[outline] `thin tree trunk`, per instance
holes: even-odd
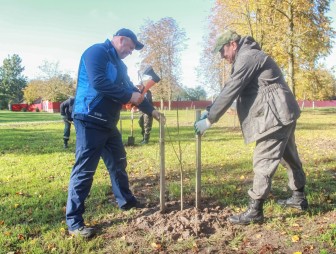
[[[292,3],[289,3],[288,15],[289,19],[289,40],[290,38],[288,49],[288,83],[290,88],[295,96],[295,83],[294,74],[295,76],[294,69],[294,21]]]

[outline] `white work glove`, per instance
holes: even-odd
[[[158,111],[157,110],[153,110],[152,113],[153,118],[157,120],[158,121],[160,121],[161,116],[163,120],[163,124],[165,124],[166,120],[165,116]]]
[[[195,122],[194,126],[196,134],[200,134],[203,135],[205,131],[211,127],[211,125],[212,125],[208,119],[209,118],[204,118],[206,119],[198,120],[200,121]]]
[[[210,112],[207,111],[206,111],[202,112],[202,113],[199,120],[202,120],[208,117],[208,113]]]

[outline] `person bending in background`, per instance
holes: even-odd
[[[152,127],[153,120],[153,116],[146,114],[141,111],[141,114],[139,120],[139,125],[141,128],[141,133],[143,138],[140,144],[148,144],[150,138],[150,134]],[[152,96],[152,94],[150,90],[148,90],[144,96],[148,101],[151,105],[153,105]],[[137,85],[137,86],[141,93],[144,89],[144,85],[141,81],[141,83]]]
[[[68,148],[68,142],[70,137],[71,125],[73,120],[72,116],[72,112],[74,101],[74,99],[75,98],[71,97],[61,103],[60,106],[60,112],[64,122],[64,133],[63,138],[64,144],[64,148]]]

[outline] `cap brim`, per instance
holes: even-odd
[[[225,44],[221,45],[217,45],[213,50],[212,53],[215,54],[219,52],[224,45]]]
[[[136,50],[140,50],[145,46],[143,44],[138,41],[135,43],[135,48]]]

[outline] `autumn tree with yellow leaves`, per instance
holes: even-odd
[[[41,75],[37,78],[30,81],[23,91],[24,95],[23,96],[26,101],[30,103],[39,98],[43,100],[56,101],[63,101],[71,96],[75,95],[75,90],[76,82],[68,73],[64,73],[59,70],[59,64],[46,61],[44,61],[42,65],[38,67],[41,71]]]
[[[146,20],[144,25],[140,29],[139,40],[143,42],[146,46],[140,51],[140,57],[143,59],[140,68],[143,69],[150,64],[161,79],[160,83],[151,89],[154,97],[162,101],[164,100],[171,102],[176,94],[178,94],[181,90],[180,78],[181,74],[181,60],[180,62],[181,53],[186,47],[185,41],[187,40],[185,31],[179,27],[176,21],[172,18],[168,17],[158,20],[160,21],[155,22],[151,20]]]
[[[335,84],[335,79],[331,73],[319,64],[320,59],[330,54],[332,46],[332,40],[335,36],[335,32],[331,26],[331,18],[327,16],[330,6],[330,0],[241,0],[235,1],[217,0],[214,5],[209,24],[209,35],[205,37],[205,44],[210,46],[204,48],[203,56],[207,55],[205,63],[203,62],[199,72],[209,77],[209,72],[214,74],[215,78],[210,81],[215,82],[219,82],[223,83],[223,78],[219,78],[224,74],[223,64],[220,64],[219,54],[210,57],[209,50],[214,43],[216,38],[224,29],[229,28],[235,30],[242,35],[251,35],[260,45],[265,52],[274,58],[281,68],[290,87],[296,97],[302,100],[308,92],[313,99],[328,99]],[[323,73],[323,79],[315,75],[319,73]],[[329,91],[323,91],[327,89],[332,89]],[[324,82],[332,82],[327,84]]]

